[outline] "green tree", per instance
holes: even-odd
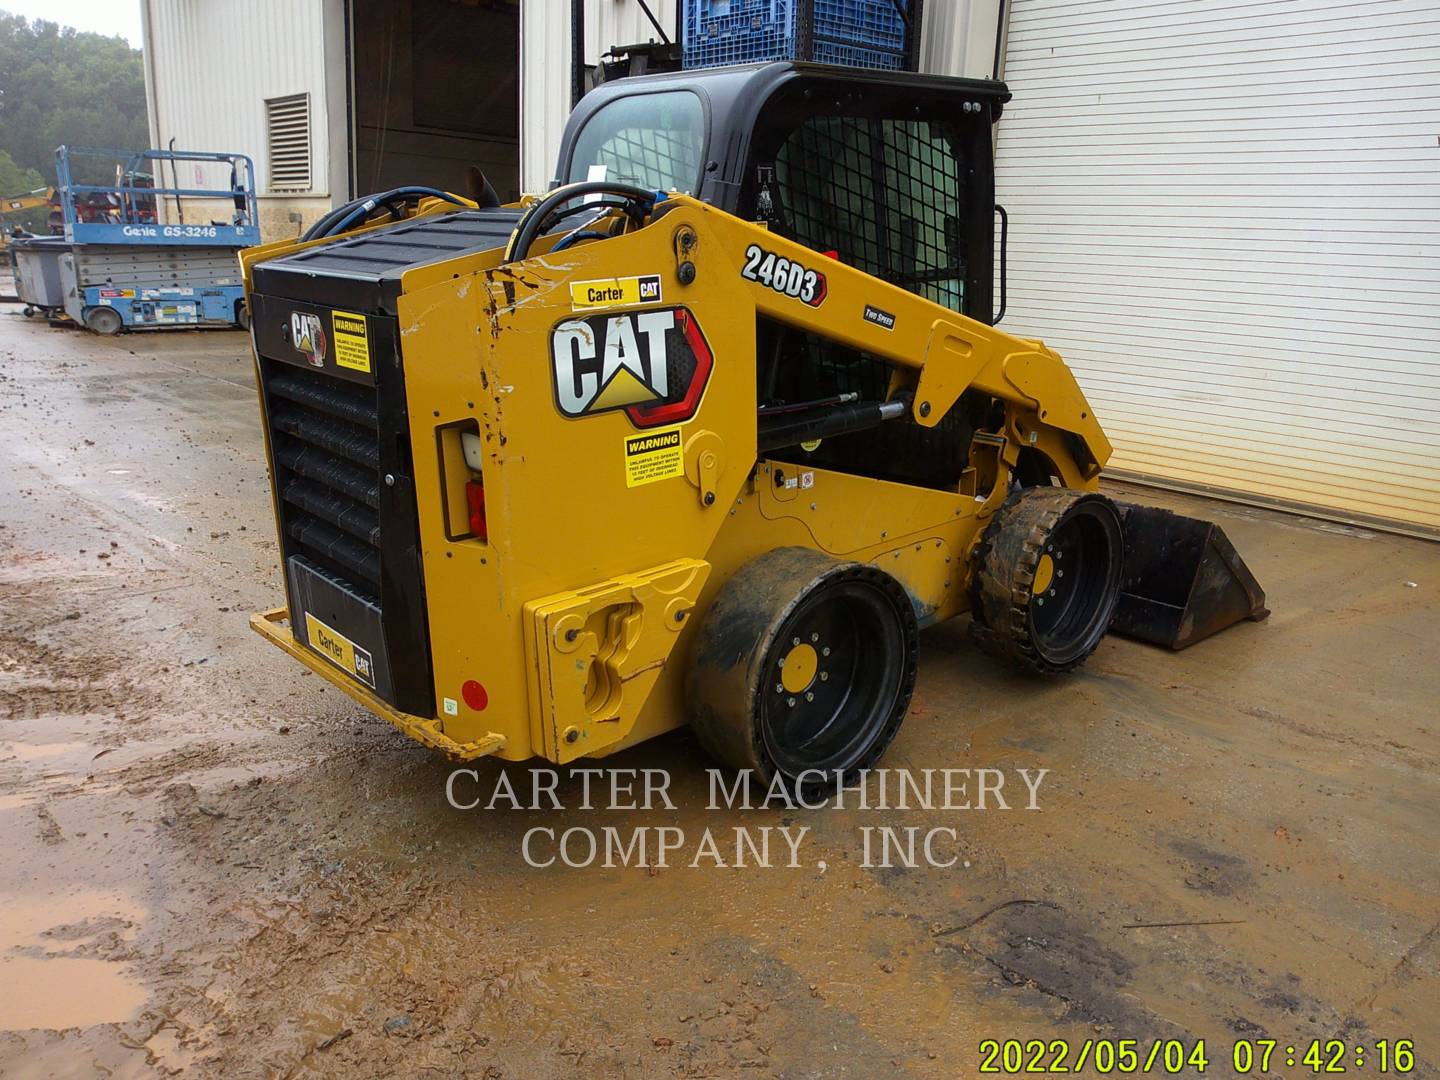
[[[8,151],[0,149],[0,196],[11,196],[29,192],[47,185],[46,179],[37,169],[20,167]]]
[[[42,175],[41,183],[55,182],[54,149],[61,144],[138,149],[148,146],[142,53],[121,38],[80,31],[44,20],[32,21],[0,10],[0,148],[20,171],[31,170]],[[77,175],[76,179],[97,182],[113,180],[113,167],[97,166],[97,175]],[[0,194],[14,193],[0,186]]]

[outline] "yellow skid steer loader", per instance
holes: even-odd
[[[1163,512],[1114,504],[1097,489],[1111,446],[1071,372],[1053,350],[995,329],[992,126],[1009,94],[1001,83],[779,63],[617,80],[585,96],[568,123],[552,191],[503,207],[480,177],[468,197],[402,188],[334,210],[303,239],[244,252],[257,371],[287,595],[285,606],[253,618],[256,630],[417,740],[459,758],[570,760],[611,753],[686,723],[722,762],[797,784],[846,775],[876,763],[904,719],[916,677],[918,629],[969,611],[982,646],[1043,673],[1075,669],[1111,628],[1177,648],[1265,610],[1263,593],[1217,527]]]

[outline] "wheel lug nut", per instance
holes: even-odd
[[[1049,590],[1049,596],[1053,598],[1056,594],[1056,590],[1053,588]]]
[[[828,681],[828,672],[822,672],[818,675],[821,681]]]
[[[821,650],[823,655],[828,657],[830,655],[831,651],[829,647],[825,647]]]
[[[819,641],[819,637],[818,633],[811,633],[810,639],[812,643],[816,643]]]
[[[1037,597],[1036,600],[1037,606],[1043,606],[1044,601],[1044,597]]]
[[[777,683],[775,686],[775,691],[778,693],[783,693],[784,689],[783,684]]]
[[[797,647],[801,642],[799,637],[794,637],[792,640],[792,644]]]
[[[814,697],[813,692],[807,692],[805,695],[806,700],[813,703]]]
[[[796,699],[792,697],[787,699],[787,705],[791,708],[795,707],[796,703]]]

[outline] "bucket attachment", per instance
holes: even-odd
[[[1124,522],[1125,564],[1121,593],[1111,628],[1113,632],[1179,651],[1242,620],[1260,621],[1268,616],[1264,592],[1219,525],[1162,509],[1119,503]]]

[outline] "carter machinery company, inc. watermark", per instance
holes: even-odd
[[[791,786],[779,778],[768,784],[747,771],[708,770],[708,798],[702,809],[711,813],[756,811],[950,812],[1039,810],[1040,789],[1049,769],[877,769],[854,777],[807,775]],[[547,823],[526,828],[520,837],[520,852],[529,866],[666,868],[676,866],[826,868],[824,860],[807,861],[801,852],[811,827],[789,817],[783,824],[731,824],[689,830],[674,824],[611,825],[598,822],[558,828]],[[448,805],[460,811],[675,811],[670,774],[664,769],[575,768],[563,775],[553,768],[526,770],[518,787],[506,770],[485,776],[477,769],[459,768],[451,771],[444,788]],[[860,824],[861,867],[951,867],[961,864],[957,829],[948,825]],[[562,778],[571,797],[569,805],[561,797]]]

